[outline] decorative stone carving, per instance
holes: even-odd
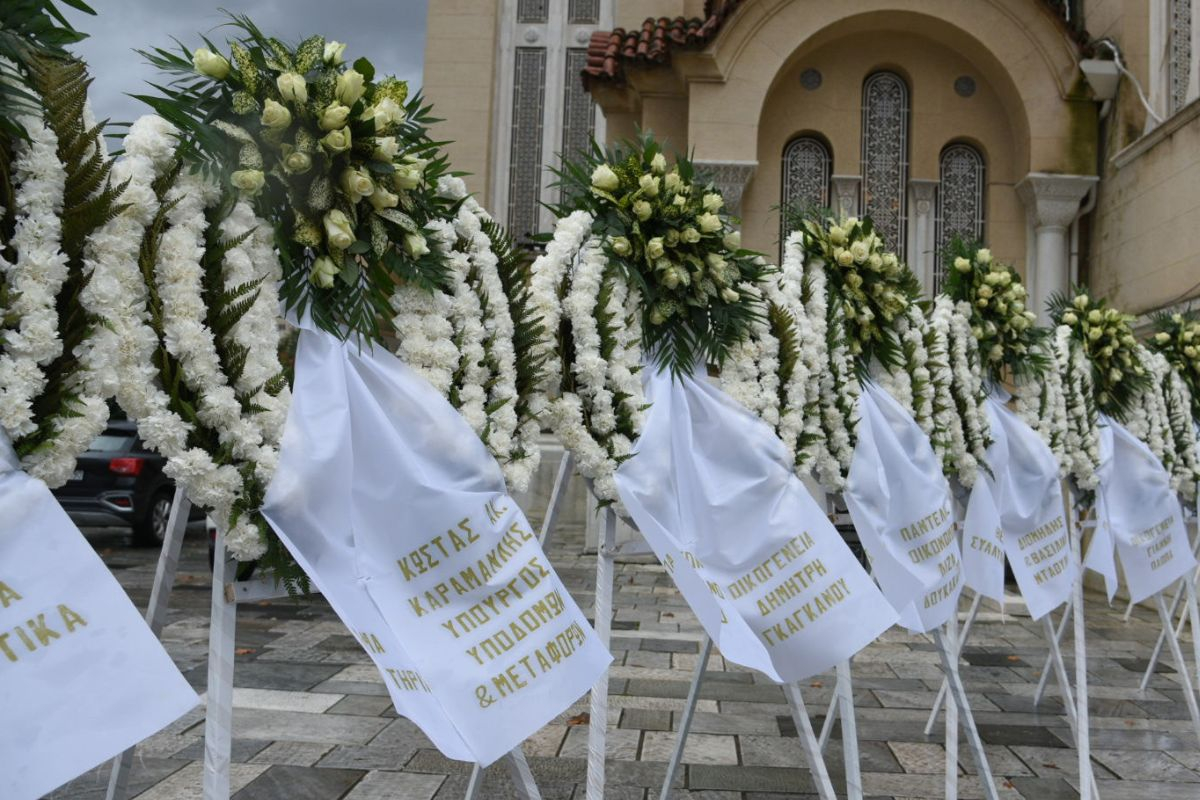
[[[728,210],[735,215],[739,213],[742,196],[757,167],[757,161],[742,161],[696,160],[695,164],[697,171],[706,174],[721,192]]]
[[[1025,205],[1035,234],[1033,262],[1026,269],[1026,282],[1029,286],[1031,303],[1029,307],[1039,313],[1039,324],[1049,324],[1045,302],[1055,294],[1066,293],[1069,288],[1069,247],[1067,228],[1078,216],[1081,201],[1099,179],[1095,176],[1030,173],[1016,185],[1017,194]]]
[[[861,176],[857,175],[834,175],[831,179],[832,196],[831,205],[834,211],[841,217],[856,216],[859,211]]]

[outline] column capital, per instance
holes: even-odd
[[[744,190],[752,178],[758,165],[758,161],[730,160],[696,160],[694,164],[697,172],[707,174],[721,193],[729,212],[738,215]]]
[[[832,175],[831,179],[832,191],[831,204],[835,213],[843,217],[854,216],[859,213],[859,200],[861,176],[857,175]]]
[[[1088,192],[1100,179],[1096,176],[1060,174],[1034,172],[1029,174],[1015,186],[1018,195],[1024,204],[1035,228],[1052,227],[1065,228],[1077,218],[1081,202]]]
[[[933,204],[936,198],[936,192],[940,182],[936,180],[926,179],[909,179],[908,185],[916,213],[920,215],[929,214],[933,209]]]

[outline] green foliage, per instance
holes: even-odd
[[[1191,308],[1181,313],[1160,312],[1151,317],[1156,333],[1148,342],[1148,346],[1164,355],[1185,383],[1190,393],[1192,402],[1191,415],[1194,420],[1200,421],[1200,315]]]
[[[1070,326],[1073,340],[1083,348],[1091,365],[1095,407],[1122,423],[1136,410],[1137,396],[1150,385],[1150,374],[1141,363],[1137,350],[1138,344],[1131,331],[1134,317],[1109,306],[1106,299],[1095,299],[1089,296],[1085,286],[1075,286],[1069,296],[1057,293],[1047,302],[1051,315],[1056,324]]]
[[[989,250],[979,248],[956,237],[943,255],[946,267],[943,291],[952,301],[970,304],[972,331],[976,338],[986,378],[997,385],[1007,379],[1020,384],[1038,380],[1051,365],[1044,349],[1038,345],[1049,340],[1050,330],[1035,326],[1036,314],[1026,308],[1027,294],[1019,275],[1012,267],[994,260]]]
[[[0,142],[25,137],[26,133],[17,118],[23,115],[41,115],[42,98],[28,86],[28,69],[32,60],[49,56],[67,58],[67,46],[83,40],[87,35],[73,29],[54,0],[5,0],[0,6]],[[62,0],[62,4],[88,14],[96,13],[81,0]]]
[[[763,318],[767,312],[754,293],[745,287],[759,282],[767,269],[761,255],[740,248],[740,235],[733,231],[733,221],[723,211],[723,199],[711,183],[702,182],[689,158],[677,157],[674,168],[668,172],[666,158],[652,135],[646,133],[606,151],[593,141],[590,151],[575,160],[565,159],[557,174],[564,201],[553,209],[560,218],[582,208],[593,216],[592,231],[601,238],[607,258],[641,294],[643,302],[642,349],[675,374],[688,374],[703,361],[721,364],[736,343],[748,336],[753,320]]]
[[[424,224],[453,215],[454,204],[436,193],[438,179],[448,171],[446,159],[426,130],[434,120],[419,94],[409,98],[407,84],[387,76],[378,80],[369,61],[359,58],[351,70],[337,58],[325,59],[326,40],[316,35],[293,47],[264,34],[247,16],[230,14],[228,60],[211,40],[201,37],[207,53],[157,48],[141,54],[172,79],[141,99],[181,130],[179,154],[193,167],[215,177],[222,186],[252,197],[259,215],[276,222],[275,237],[284,271],[280,297],[298,316],[309,315],[315,325],[342,338],[358,337],[380,342],[389,331],[381,327],[391,316],[390,299],[396,283],[409,283],[431,290],[446,286],[449,272],[443,256],[426,246]]]

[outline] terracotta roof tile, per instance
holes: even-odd
[[[727,18],[737,10],[742,0],[706,0],[704,18],[647,18],[637,30],[619,29],[593,32],[587,51],[587,63],[581,74],[586,89],[594,81],[624,83],[624,71],[627,66],[650,66],[668,64],[672,49],[701,49],[714,38]],[[1076,15],[1072,15],[1073,0],[1041,0],[1053,10],[1057,18],[1065,25],[1071,38],[1086,51],[1090,37],[1080,25]]]
[[[582,75],[586,87],[591,80],[622,82],[624,65],[653,65],[669,63],[671,50],[676,48],[701,49],[716,35],[725,20],[736,8],[742,0],[707,0],[705,8],[706,16],[702,18],[667,17],[647,18],[637,30],[616,29],[592,34],[587,53],[587,62]]]

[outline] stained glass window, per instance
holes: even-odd
[[[583,87],[580,75],[587,62],[587,52],[585,48],[568,48],[566,55],[566,69],[564,87],[561,151],[564,158],[574,159],[588,152],[595,128],[595,105],[591,95]]]
[[[522,241],[538,231],[541,180],[544,94],[545,86],[546,50],[542,48],[517,48],[515,54],[515,68],[512,113],[510,163],[508,202],[508,229]]]
[[[549,0],[518,0],[517,16],[520,23],[543,23],[547,22],[548,16],[548,6]]]
[[[956,143],[945,148],[941,154],[935,224],[937,257],[934,272],[934,292],[939,291],[945,276],[945,265],[940,255],[956,237],[968,242],[983,242],[985,219],[985,162],[979,151],[969,144]]]
[[[1192,0],[1170,0],[1171,27],[1169,61],[1170,89],[1170,114],[1185,106],[1187,97],[1191,59]]]
[[[792,140],[784,149],[782,160],[781,201],[781,244],[787,234],[787,210],[803,211],[813,208],[828,208],[830,201],[831,152],[825,143],[813,136],[802,136]]]
[[[598,22],[600,7],[600,0],[570,0],[569,7],[569,22],[572,24],[595,24]]]
[[[863,87],[862,128],[862,213],[873,220],[875,230],[883,239],[886,247],[904,256],[906,213],[906,188],[908,173],[908,135],[909,97],[907,85],[901,76],[888,72],[878,72],[868,77]]]

